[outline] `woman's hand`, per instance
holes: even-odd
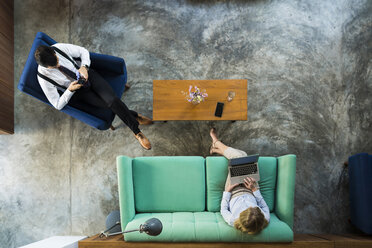
[[[81,66],[83,67],[79,67],[81,68],[78,70],[81,75],[87,80],[88,80],[88,71],[86,67],[85,66]]]
[[[258,190],[256,186],[256,182],[253,178],[249,177],[248,177],[244,179],[244,185],[245,187],[253,192],[257,190]]]
[[[78,81],[74,81],[69,85],[68,90],[72,92],[73,92],[81,88],[83,85],[78,83]]]
[[[237,184],[229,185],[225,188],[225,191],[230,192],[237,186],[239,185],[239,183],[235,183]]]

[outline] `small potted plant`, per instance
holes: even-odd
[[[191,84],[189,87],[188,93],[184,92],[181,92],[186,96],[186,100],[191,103],[195,105],[196,105],[204,101],[207,96],[208,98],[208,94],[207,94],[205,89],[202,90],[200,89],[196,86],[193,87]]]

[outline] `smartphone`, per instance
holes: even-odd
[[[224,103],[220,102],[217,102],[215,113],[215,116],[218,117],[222,117],[223,107],[224,107]]]

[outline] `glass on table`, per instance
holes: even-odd
[[[230,91],[228,92],[227,101],[230,102],[234,99],[234,98],[236,94],[234,91]]]

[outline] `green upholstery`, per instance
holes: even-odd
[[[137,214],[134,219],[134,220],[129,223],[126,230],[131,230],[137,228],[148,219],[154,217],[160,219],[163,224],[163,228],[162,233],[158,236],[154,237],[142,234],[138,232],[129,233],[125,234],[125,240],[131,242],[139,241],[144,242],[148,241],[155,242],[269,242],[273,240],[276,242],[291,242],[293,239],[293,233],[291,229],[288,225],[278,219],[274,213],[271,213],[271,219],[269,225],[260,233],[256,235],[251,235],[245,234],[226,224],[219,212],[177,212],[173,213],[151,213]]]
[[[206,172],[207,194],[207,211],[216,212],[220,212],[220,205],[226,179],[228,173],[227,169],[228,161],[225,157],[206,157]]]
[[[134,192],[133,191],[132,168],[132,158],[124,156],[118,156],[117,159],[118,181],[119,203],[120,209],[121,227],[123,231],[127,224],[134,218],[135,214]]]
[[[273,157],[260,157],[259,162],[261,191],[272,213],[269,225],[263,231],[256,235],[245,234],[226,224],[219,212],[222,193],[227,173],[227,160],[222,157],[209,157],[205,159],[201,157],[148,157],[132,158],[121,156],[117,157],[120,210],[122,230],[136,229],[149,218],[154,217],[159,218],[163,224],[163,231],[159,236],[153,237],[139,232],[127,233],[124,237],[126,241],[182,242],[291,242],[293,238],[293,218],[294,190],[296,163],[296,155],[288,155],[277,158]]]
[[[295,174],[296,174],[296,155],[286,155],[284,156],[278,157],[278,170],[277,181],[276,200],[276,204],[275,211],[280,219],[286,223],[292,228],[293,228],[294,201]]]
[[[135,206],[137,212],[164,212],[187,211],[205,211],[205,159],[202,157],[141,157],[133,159],[133,174]]]
[[[259,157],[258,163],[259,167],[260,178],[259,185],[261,193],[267,204],[271,213],[274,209],[275,199],[275,192],[277,180],[276,178],[277,176],[277,159],[274,157]]]
[[[228,160],[223,157],[206,157],[206,172],[207,194],[207,210],[215,212],[220,211],[220,204],[222,196],[224,189],[227,173]],[[271,212],[274,210],[275,194],[276,185],[277,167],[277,159],[274,157],[260,157],[258,162],[260,175],[260,180],[259,184],[261,193],[265,200]]]

